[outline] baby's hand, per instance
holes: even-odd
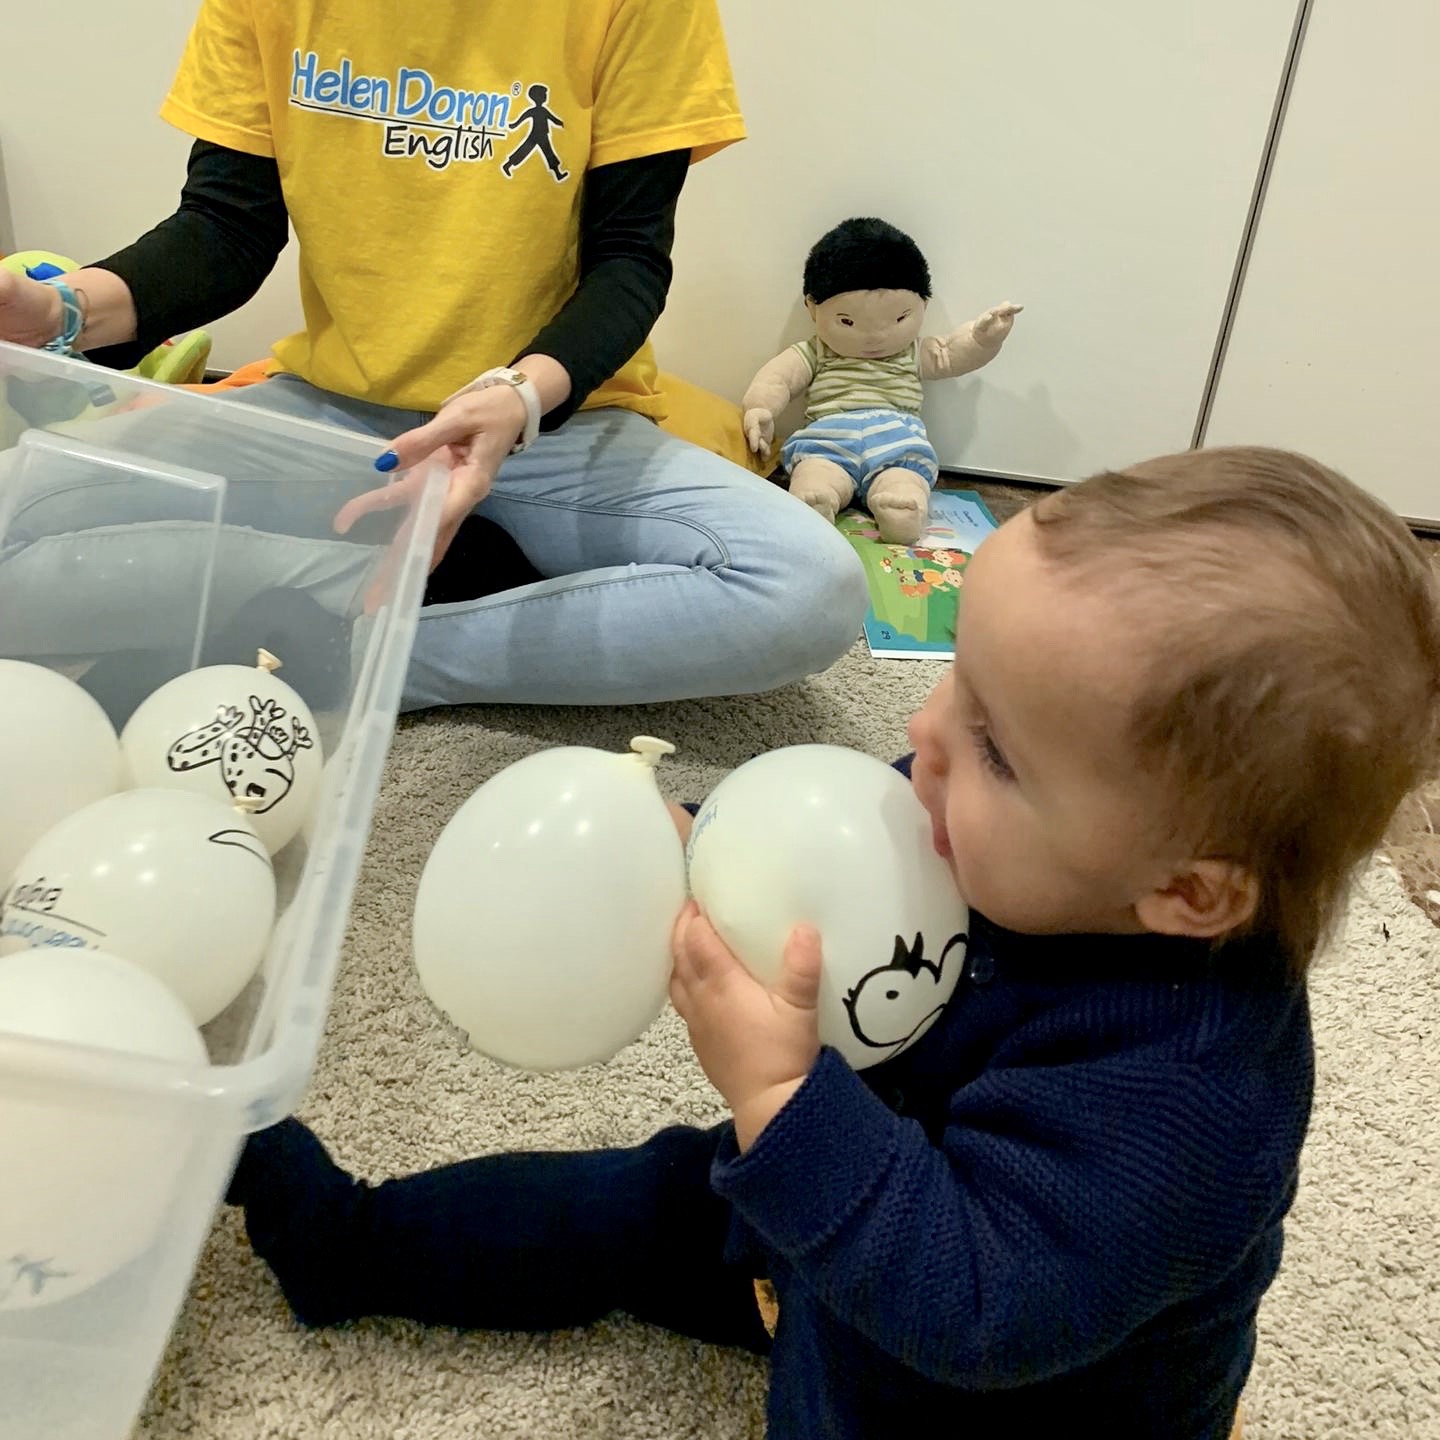
[[[752,452],[764,458],[769,457],[774,436],[774,415],[768,410],[761,408],[754,408],[745,413],[743,422],[746,439]]]
[[[682,845],[687,845],[694,825],[694,817],[684,807],[672,802],[667,802],[667,809],[681,841]]]
[[[817,932],[805,926],[794,931],[786,948],[781,976],[772,990],[754,978],[726,946],[692,901],[681,914],[673,938],[674,967],[670,988],[671,1001],[688,1026],[692,1045],[704,1071],[734,1113],[739,1147],[744,1150],[799,1088],[820,1053],[817,1007],[822,955]]]
[[[987,346],[997,346],[1007,338],[1013,326],[1015,316],[1023,310],[1022,306],[1006,302],[984,312],[973,324],[972,335],[977,342]]]

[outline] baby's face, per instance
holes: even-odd
[[[881,359],[898,354],[916,339],[924,322],[926,302],[914,291],[882,289],[846,292],[821,303],[806,300],[820,338],[839,355],[849,358]]]
[[[1141,654],[1115,601],[1086,594],[1075,582],[1064,583],[1042,562],[1031,517],[1022,513],[986,541],[968,565],[958,625],[956,662],[911,724],[914,789],[934,822],[936,848],[949,859],[963,894],[977,910],[1005,928],[1031,933],[1126,933],[1144,929],[1133,911],[1136,900],[1167,881],[1180,855],[1163,835],[1158,789],[1142,775],[1122,739],[1141,670]]]

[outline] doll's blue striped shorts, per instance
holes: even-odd
[[[865,502],[871,483],[883,470],[897,468],[913,471],[933,488],[938,477],[938,458],[920,417],[892,410],[874,409],[849,412],[823,417],[792,435],[782,447],[782,462],[791,473],[800,461],[812,458],[826,459],[842,467],[855,485],[857,499]]]

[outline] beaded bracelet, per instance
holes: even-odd
[[[86,317],[82,296],[61,277],[51,277],[40,282],[57,289],[62,303],[62,326],[59,334],[44,346],[45,351],[65,355],[74,354],[74,347],[85,327]]]

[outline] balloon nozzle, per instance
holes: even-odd
[[[662,758],[674,754],[676,750],[675,745],[667,741],[648,736],[639,736],[632,739],[630,747],[632,752],[645,764],[653,769],[658,767]]]

